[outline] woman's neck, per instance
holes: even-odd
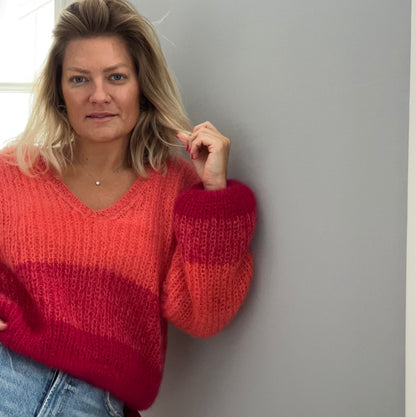
[[[73,163],[73,167],[86,167],[93,171],[108,172],[128,168],[127,158],[126,157],[128,144],[121,141],[116,142],[102,143],[89,143],[79,142],[75,148],[75,154]]]

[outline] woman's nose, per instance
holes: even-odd
[[[92,103],[107,103],[111,101],[111,97],[104,83],[100,81],[96,82],[94,82],[92,86],[92,90],[90,94],[89,101]]]

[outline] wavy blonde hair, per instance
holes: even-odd
[[[41,156],[48,167],[52,165],[59,174],[74,160],[75,133],[69,122],[66,112],[61,86],[62,66],[67,45],[71,40],[101,36],[116,36],[123,41],[135,65],[140,89],[140,113],[137,123],[131,133],[127,158],[129,164],[140,176],[146,176],[146,165],[158,170],[166,167],[166,159],[178,143],[175,136],[178,131],[190,130],[190,124],[182,104],[176,83],[170,73],[157,36],[152,25],[127,2],[123,0],[80,0],[73,3],[63,10],[53,32],[53,42],[45,65],[35,85],[33,108],[24,132],[11,143],[16,162],[22,170],[28,174],[32,172]]]

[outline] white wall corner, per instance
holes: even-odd
[[[410,94],[409,109],[409,146],[408,181],[408,205],[407,228],[407,260],[406,283],[406,366],[405,413],[406,417],[416,417],[416,397],[414,394],[416,390],[416,0],[412,0],[411,46]]]

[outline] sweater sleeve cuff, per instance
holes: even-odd
[[[208,191],[204,189],[202,182],[197,184],[181,193],[177,198],[174,211],[177,216],[183,216],[197,219],[218,218],[233,218],[249,214],[254,215],[256,210],[256,202],[255,197],[251,189],[244,184],[236,180],[227,180],[227,188],[218,190]]]
[[[227,188],[221,190],[209,191],[204,190],[201,183],[181,193],[176,202],[174,213],[174,230],[184,260],[206,265],[229,265],[238,263],[247,250],[255,229],[256,219],[256,204],[254,195],[250,188],[237,181],[229,180]]]

